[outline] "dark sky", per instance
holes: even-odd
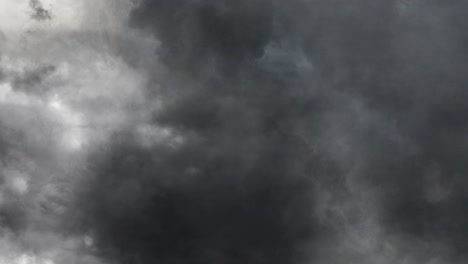
[[[180,264],[296,264],[303,263],[336,264],[360,263],[456,264],[468,261],[468,166],[468,52],[468,2],[429,0],[176,0],[104,1],[97,8],[83,0],[83,9],[91,15],[77,28],[46,30],[61,19],[59,11],[38,1],[31,1],[32,17],[42,28],[20,34],[28,44],[23,55],[13,43],[22,39],[6,32],[0,68],[0,109],[0,125],[1,193],[0,218],[6,242],[14,245],[16,251],[51,259],[52,263]],[[51,253],[62,241],[73,241],[72,253]],[[31,233],[47,238],[49,246],[40,247]]]

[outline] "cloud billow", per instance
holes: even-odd
[[[94,32],[57,33],[48,40],[54,47],[38,43],[36,47],[48,51],[53,60],[25,67],[2,65],[0,107],[7,109],[12,105],[30,105],[46,124],[61,124],[66,128],[45,135],[52,143],[54,137],[63,138],[62,143],[54,143],[42,163],[35,161],[44,146],[33,137],[28,137],[25,160],[32,159],[43,176],[51,172],[75,176],[67,182],[67,195],[50,186],[39,194],[57,202],[44,207],[58,213],[49,229],[66,237],[84,237],[73,258],[88,263],[443,263],[457,264],[466,262],[468,215],[464,209],[468,196],[466,174],[466,70],[468,66],[465,54],[467,20],[462,11],[468,7],[463,1],[382,0],[330,1],[323,0],[289,1],[141,0],[134,4],[121,0],[115,5],[104,1],[99,11],[111,15],[106,26]],[[7,202],[3,226],[20,234],[30,234],[29,224],[45,217],[28,207],[31,182],[25,181],[8,164],[2,186],[26,204]],[[11,110],[16,119],[0,113],[1,125],[23,131],[29,127],[26,116]],[[2,130],[0,137],[1,156],[5,156],[18,146],[10,143],[20,141]],[[75,57],[67,51],[67,44],[77,48]],[[83,25],[93,29],[92,15]],[[53,20],[62,18],[52,6]],[[83,3],[83,8],[93,15],[93,9]]]

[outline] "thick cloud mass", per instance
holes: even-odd
[[[300,96],[302,87],[288,87],[289,79],[265,70],[256,62],[268,41],[272,13],[261,5],[252,5],[250,13],[241,18],[248,7],[218,3],[201,4],[164,2],[151,2],[134,11],[135,25],[145,25],[160,36],[164,60],[168,61],[169,74],[160,88],[155,84],[148,85],[148,93],[162,100],[164,107],[152,115],[152,125],[171,129],[171,133],[180,136],[180,142],[174,145],[160,144],[144,148],[135,145],[134,138],[128,134],[116,135],[111,148],[106,150],[102,160],[84,189],[83,217],[105,253],[122,262],[203,263],[296,263],[307,256],[307,250],[299,248],[318,232],[314,226],[312,186],[315,167],[312,150],[294,130],[298,120],[305,117],[310,98]],[[179,12],[188,12],[177,25],[169,25],[177,21],[172,16]],[[224,70],[209,72],[204,67],[226,66]],[[186,36],[177,30],[191,26]],[[214,59],[214,66],[205,65],[210,59]]]
[[[25,3],[35,27],[19,34],[19,26],[8,20],[0,35],[0,221],[1,225],[0,262],[27,263],[277,263],[285,264],[306,263],[358,263],[459,264],[468,261],[468,232],[467,123],[468,20],[465,1],[411,0],[238,0],[206,0],[74,1],[64,5],[45,0]],[[5,8],[21,8],[8,0]],[[68,13],[67,4],[82,12]]]
[[[240,1],[236,2],[228,1],[185,1],[143,1],[138,9],[133,12],[132,20],[136,26],[141,26],[156,34],[163,43],[163,52],[167,62],[173,64],[177,62],[178,66],[195,69],[198,65],[202,65],[213,59],[220,66],[235,64],[240,61],[252,59],[261,55],[266,44],[270,39],[273,32],[272,18],[273,14],[272,3],[265,1]]]

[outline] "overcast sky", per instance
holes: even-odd
[[[465,164],[468,159],[468,72],[468,22],[466,1],[412,0],[88,0],[0,0],[0,264],[45,264],[248,263],[389,264],[460,264],[468,261],[468,211],[468,169]]]

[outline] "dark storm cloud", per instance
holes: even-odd
[[[113,146],[98,155],[103,157],[83,191],[85,199],[80,202],[78,212],[83,212],[84,229],[94,235],[98,247],[105,256],[111,256],[120,262],[141,263],[159,262],[226,263],[295,263],[306,257],[306,250],[299,247],[321,232],[312,225],[315,221],[312,214],[311,175],[316,170],[311,149],[294,132],[294,127],[310,103],[308,97],[302,97],[302,87],[287,87],[288,80],[261,68],[255,61],[262,56],[262,51],[270,40],[272,17],[271,6],[263,2],[253,3],[247,2],[235,4],[226,2],[196,3],[150,2],[134,11],[135,24],[144,24],[160,37],[162,44],[162,56],[170,72],[160,89],[150,86],[148,92],[164,102],[164,110],[154,113],[153,121],[155,125],[170,128],[184,139],[178,146],[157,145],[146,149],[133,142],[131,134],[117,135]],[[211,59],[214,67],[226,67],[219,72],[214,68],[212,74],[206,65]]]
[[[272,4],[267,1],[242,1],[238,2],[226,1],[157,1],[151,2],[143,1],[140,8],[133,13],[133,24],[148,29],[163,41],[162,54],[163,59],[168,63],[193,70],[207,67],[206,64],[215,64],[211,67],[228,68],[240,62],[261,56],[264,47],[272,35]]]
[[[90,159],[92,176],[83,183],[72,225],[79,230],[93,233],[99,253],[120,263],[299,263],[308,258],[319,263],[393,263],[407,259],[418,264],[443,259],[450,263],[462,262],[467,248],[468,216],[464,209],[468,198],[467,159],[466,85],[468,64],[465,55],[468,21],[462,12],[467,6],[461,1],[325,1],[209,1],[143,1],[132,13],[131,24],[156,36],[162,45],[153,59],[161,58],[168,72],[160,79],[154,78],[147,88],[148,98],[163,101],[164,107],[152,114],[152,125],[167,128],[184,140],[179,144],[138,145],[133,128],[116,135],[108,149],[103,149]],[[347,247],[341,239],[367,219],[372,219],[379,230],[375,244],[366,249],[356,243]],[[374,206],[366,209],[358,197],[370,197]],[[365,240],[373,232],[369,227],[356,236]],[[320,204],[326,195],[331,196],[329,204]],[[402,248],[406,241],[414,245],[410,250]]]

